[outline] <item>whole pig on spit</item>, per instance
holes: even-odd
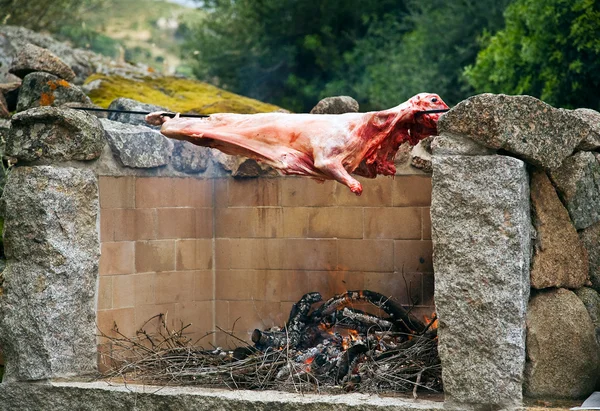
[[[162,125],[161,133],[170,138],[187,141],[200,146],[215,148],[227,154],[245,156],[267,164],[284,174],[304,175],[319,180],[333,179],[349,187],[352,192],[358,195],[362,194],[362,185],[350,173],[374,179],[378,174],[395,175],[394,159],[401,143],[408,141],[412,146],[423,138],[436,134],[440,113],[417,114],[422,111],[449,108],[437,94],[422,93],[391,109],[367,113],[325,114],[299,114],[277,113],[247,114],[213,114],[206,118],[192,118],[168,117],[165,112],[157,112],[146,115],[146,122],[155,125]]]

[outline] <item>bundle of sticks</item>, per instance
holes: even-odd
[[[196,346],[185,334],[188,325],[182,325],[178,330],[169,331],[165,315],[154,316],[131,339],[120,333],[115,325],[115,337],[107,337],[112,348],[107,356],[111,366],[105,377],[155,384],[169,384],[219,386],[249,389],[274,389],[304,391],[412,392],[415,397],[418,389],[438,392],[442,389],[441,368],[437,351],[437,333],[435,316],[427,322],[421,321],[395,301],[376,292],[361,290],[337,295],[319,305],[323,299],[319,293],[307,293],[294,305],[285,327],[254,331],[251,336],[254,346],[230,334],[239,346],[231,351],[216,346],[209,349]],[[359,310],[353,307],[357,303],[367,304],[375,310]],[[150,333],[146,330],[155,321],[159,322],[156,333]]]

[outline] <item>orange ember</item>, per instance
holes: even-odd
[[[304,364],[309,365],[314,361],[314,357],[309,357],[311,358],[306,359],[304,363]]]
[[[424,321],[426,325],[429,325],[430,323],[432,324],[428,327],[431,329],[437,329],[438,327],[438,320],[437,316],[435,312],[434,311],[431,315],[431,316],[424,315]]]

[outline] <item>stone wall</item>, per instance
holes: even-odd
[[[347,290],[368,289],[391,296],[406,304],[415,305],[417,312],[429,315],[433,310],[433,283],[429,213],[431,181],[425,174],[372,180],[362,179],[366,193],[358,198],[345,187],[333,182],[317,183],[308,179],[295,177],[238,179],[228,178],[203,179],[198,178],[138,177],[99,176],[101,249],[98,305],[98,326],[107,333],[116,320],[120,332],[130,335],[154,314],[167,312],[172,323],[191,323],[190,337],[196,339],[217,327],[235,331],[236,336],[247,340],[254,329],[284,324],[294,302],[307,292],[318,291],[326,298]],[[217,332],[202,344],[234,345],[223,333]]]
[[[553,108],[532,97],[483,94],[464,100],[442,117],[438,125],[440,134],[433,142],[433,184],[431,213],[434,249],[435,301],[440,322],[439,344],[447,406],[459,409],[513,409],[521,407],[522,395],[539,398],[582,398],[594,391],[600,374],[600,322],[600,302],[597,259],[600,242],[597,228],[600,217],[600,114],[591,110],[566,110]]]

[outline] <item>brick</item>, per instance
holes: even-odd
[[[198,270],[211,269],[213,265],[213,243],[211,239],[192,239],[190,240],[178,240],[176,243],[176,266],[178,271],[185,270]]]
[[[135,177],[116,177],[100,176],[98,180],[99,182],[99,188],[100,208],[133,208],[135,205]]]
[[[349,271],[393,271],[393,240],[337,240],[338,256],[338,263],[340,267]]]
[[[297,302],[305,293],[313,291],[309,286],[308,277],[308,272],[301,270],[269,270],[265,272],[265,301],[278,301]]]
[[[136,329],[134,318],[134,308],[120,308],[122,309],[117,309],[98,311],[97,314],[97,325],[99,332],[111,337],[115,337],[118,335],[113,331],[115,322],[119,331],[119,332],[128,337],[134,337]]]
[[[113,216],[114,210],[112,209],[100,209],[100,242],[109,242],[114,241],[114,230],[115,226],[114,215]]]
[[[357,178],[359,182],[363,185],[363,193],[361,196],[357,196],[346,187],[338,183],[336,194],[336,203],[340,206],[392,206],[392,184],[394,180],[390,177],[379,176],[375,179],[369,179],[361,177]]]
[[[213,208],[196,208],[196,238],[213,238]]]
[[[215,328],[219,327],[226,330],[230,328],[231,324],[229,320],[229,301],[215,300],[214,305],[214,312]]]
[[[330,271],[314,271],[308,272],[308,282],[310,291],[316,291],[320,292],[325,300],[337,294],[343,293],[347,291],[364,289],[365,277],[364,273],[359,271],[339,271],[334,270]]]
[[[113,303],[113,308],[126,308],[134,306],[135,298],[134,279],[132,274],[127,275],[113,276],[113,283],[112,285],[113,295],[112,299]]]
[[[281,204],[284,206],[300,207],[313,206],[332,206],[336,205],[336,200],[335,195],[337,182],[331,181],[326,181],[322,183],[303,177],[286,177],[281,180]]]
[[[206,301],[214,299],[213,293],[214,289],[213,278],[213,272],[208,270],[202,270],[198,271],[191,271],[194,279],[194,292],[193,301]]]
[[[257,328],[263,330],[276,325],[280,325],[279,320],[281,317],[279,302],[249,301],[229,301],[229,319],[230,323],[227,330],[232,330],[248,336]]]
[[[175,240],[156,240],[154,241],[137,241],[135,244],[135,266],[138,273],[150,272],[175,271]]]
[[[181,192],[175,193],[182,196],[188,202],[178,205],[184,207],[191,207],[195,208],[206,207],[213,207],[213,183],[212,179],[208,179],[190,178],[187,187],[184,185],[183,190],[189,190],[187,197]]]
[[[431,240],[432,238],[431,218],[430,213],[430,208],[428,207],[423,207],[422,209],[421,207],[422,215],[422,237],[420,237],[424,240]]]
[[[413,306],[422,302],[422,273],[407,273],[403,274],[398,272],[377,272],[373,273],[365,273],[365,289],[371,290],[392,298],[404,305]]]
[[[414,207],[380,207],[376,208],[365,208],[365,225],[364,223],[365,238],[374,239],[372,238],[393,239],[421,239],[422,234],[421,209]]]
[[[184,207],[212,207],[212,181],[192,178],[176,178],[154,177],[147,177],[145,178],[137,178],[135,186],[135,207],[140,208]]]
[[[230,301],[243,300],[264,300],[266,287],[265,283],[266,277],[264,271],[256,270],[217,270],[215,274],[215,295],[217,300],[226,300]]]
[[[114,225],[114,237],[116,241],[149,240],[156,239],[157,223],[156,210],[152,209],[115,209],[113,211]]]
[[[215,253],[215,269],[227,269],[231,268],[231,263],[232,245],[230,239],[217,239],[214,241]]]
[[[285,245],[284,240],[276,239],[230,239],[228,243],[222,243],[230,248],[222,252],[226,253],[230,268],[235,269],[277,269],[281,268],[281,256]]]
[[[248,207],[265,206],[279,206],[279,187],[281,178],[253,178],[251,179],[228,179],[228,206],[244,206]]]
[[[135,323],[136,330],[143,328],[150,333],[156,333],[160,321],[158,317],[152,318],[160,314],[164,314],[166,317],[166,322],[169,328],[172,329],[181,327],[181,322],[179,321],[180,315],[179,317],[180,304],[174,303],[170,303],[166,304],[147,304],[134,307]]]
[[[134,262],[135,255],[133,242],[106,242],[101,244],[101,255],[99,265],[99,274],[102,275],[124,274],[135,273],[135,268]]]
[[[233,208],[217,208],[215,211],[215,232],[217,237],[242,238],[262,238],[277,237],[281,236],[283,229],[283,213],[280,207],[237,207]]]
[[[283,207],[283,237],[290,238],[303,238],[308,236],[308,216],[311,208],[303,207]]]
[[[396,176],[393,182],[393,206],[398,206],[402,207],[409,206],[430,206],[431,202],[431,193],[432,185],[430,176]]]
[[[156,274],[155,302],[158,304],[189,302],[193,301],[193,285],[194,283],[193,272],[190,271],[186,272],[162,272]]]
[[[308,220],[308,237],[317,238],[363,238],[363,208],[331,207],[316,207],[310,209]]]
[[[149,304],[154,304],[156,300],[155,298],[156,280],[156,273],[143,273],[141,274],[137,274],[133,276],[134,285],[135,303],[136,306],[144,305]]]
[[[337,257],[336,240],[308,239],[284,239],[283,244],[280,267],[281,269],[303,270],[318,270],[327,269],[337,264]]]
[[[100,310],[112,309],[112,276],[100,276],[97,295],[98,297],[97,305],[97,309]]]
[[[426,306],[430,306],[430,307],[434,306],[434,274],[431,272],[424,272],[423,275],[423,298],[420,304]]]
[[[156,210],[157,212],[157,239],[164,239],[196,238],[196,210],[193,208],[160,208]]]
[[[184,335],[194,341],[195,341],[204,336],[215,329],[213,322],[213,301],[196,301],[194,302],[187,302],[181,303],[179,311],[179,319],[183,325],[191,324],[184,332]]]
[[[433,252],[432,247],[432,242],[428,240],[417,241],[405,240],[394,240],[394,270],[401,272],[433,272],[432,256]]]
[[[214,207],[228,207],[228,181],[231,179],[227,177],[228,178],[216,178],[213,180],[214,188]]]

